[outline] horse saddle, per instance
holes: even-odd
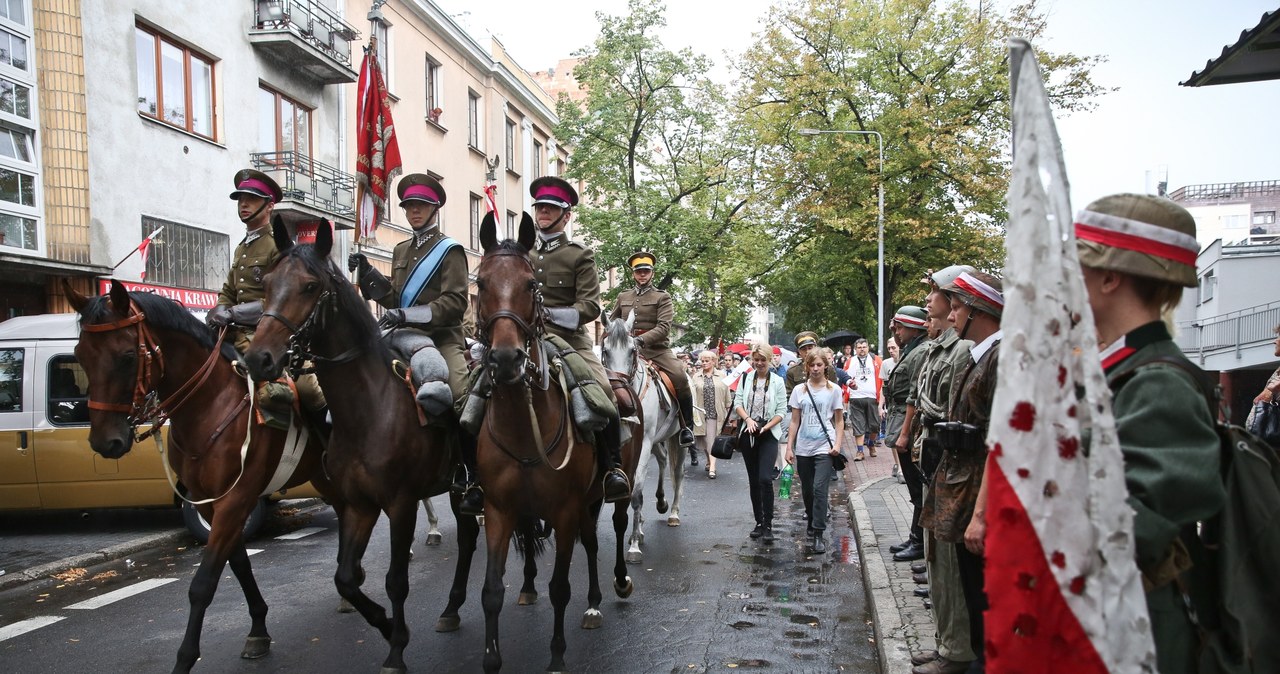
[[[630,386],[629,378],[621,373],[609,371],[608,376],[610,384],[615,396],[618,409],[621,417],[631,417],[637,414],[637,403],[635,395]]]
[[[660,396],[660,401],[661,409],[666,411],[671,409],[671,401],[676,400],[676,391],[674,383],[667,373],[653,365],[653,364],[645,359],[644,363],[651,375],[657,381],[661,381],[666,392],[666,396]]]

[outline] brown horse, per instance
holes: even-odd
[[[170,421],[167,462],[192,500],[214,499],[196,507],[211,526],[209,540],[189,590],[190,614],[173,672],[189,672],[199,657],[199,641],[204,617],[228,560],[244,592],[253,622],[241,657],[257,658],[268,654],[271,640],[264,623],[268,608],[257,586],[240,532],[275,473],[285,444],[285,432],[258,425],[249,433],[248,384],[231,367],[237,353],[228,344],[216,341],[208,329],[180,305],[154,294],[127,292],[123,285],[113,281],[108,295],[86,299],[67,286],[67,297],[80,316],[81,332],[75,353],[89,380],[90,447],[106,458],[118,458],[131,450],[138,425],[166,415]],[[321,445],[312,438],[285,486],[295,486],[310,480],[328,497],[329,491],[320,467]],[[249,435],[243,461],[241,450]]]
[[[295,246],[279,221],[273,231],[282,257],[265,277],[264,314],[244,359],[254,380],[276,379],[283,369],[310,359],[330,407],[333,426],[324,463],[336,491],[347,505],[340,522],[338,565],[334,580],[338,590],[391,644],[382,672],[404,672],[403,651],[409,640],[404,607],[408,592],[408,566],[420,500],[448,491],[458,454],[447,427],[439,424],[420,425],[417,402],[405,380],[393,371],[392,358],[367,307],[328,256],[333,245],[330,227],[321,225],[314,245]],[[389,518],[391,555],[385,583],[392,610],[390,620],[384,608],[360,591],[364,578],[361,562],[377,520],[384,511]],[[458,523],[459,557],[455,584],[449,600],[455,611],[465,598],[465,582],[479,530],[475,517],[458,515],[458,497],[450,498]]]
[[[487,349],[482,366],[489,369],[494,388],[478,440],[477,464],[486,495],[485,528],[488,557],[482,599],[486,620],[484,668],[488,673],[500,669],[502,662],[499,646],[498,621],[504,595],[503,578],[510,541],[515,534],[526,556],[535,554],[531,533],[536,518],[545,520],[555,532],[556,559],[548,590],[555,612],[549,671],[564,671],[564,612],[571,595],[569,572],[576,540],[579,536],[587,553],[589,570],[589,607],[583,627],[598,626],[600,596],[596,567],[597,541],[596,522],[604,499],[594,449],[573,427],[567,395],[549,374],[545,350],[541,347],[543,323],[541,297],[528,256],[535,235],[532,221],[526,213],[519,230],[519,240],[498,241],[492,213],[481,223],[480,236],[484,251],[476,276],[478,292],[477,315],[481,341]],[[625,503],[618,503],[613,517],[617,536],[614,591],[625,598],[633,588],[626,572],[622,546],[627,519]],[[637,436],[624,449],[624,467],[633,475],[638,454]]]

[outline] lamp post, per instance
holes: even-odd
[[[878,142],[879,156],[878,207],[878,223],[877,227],[878,241],[877,274],[877,302],[876,313],[877,347],[881,352],[881,357],[885,357],[883,312],[884,308],[884,160],[883,137],[879,132],[859,130],[823,130],[808,128],[802,128],[797,130],[800,135],[809,136],[828,134],[869,135],[874,136]]]

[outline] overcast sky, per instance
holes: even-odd
[[[1278,0],[1051,0],[1041,5],[1049,11],[1049,35],[1043,49],[1107,55],[1110,61],[1094,69],[1095,81],[1120,90],[1103,96],[1093,112],[1057,118],[1072,189],[1072,206],[1078,210],[1097,197],[1121,191],[1153,191],[1159,172],[1167,170],[1170,190],[1189,184],[1280,179],[1280,134],[1275,132],[1280,109],[1280,81],[1194,88],[1177,85],[1239,38],[1240,31],[1256,26],[1264,12],[1280,8]],[[594,40],[597,33],[596,10],[616,15],[626,11],[626,0],[581,0],[554,4],[491,0],[482,3],[436,0],[447,11],[456,15],[477,39],[493,32],[526,69],[546,68]],[[748,48],[772,2],[765,0],[693,1],[668,2],[665,44],[673,49],[687,46],[724,64]]]

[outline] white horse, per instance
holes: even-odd
[[[644,482],[651,455],[658,461],[658,484],[655,496],[658,514],[668,513],[663,486],[666,469],[670,464],[673,495],[667,522],[670,527],[680,526],[680,506],[684,476],[678,437],[680,429],[679,411],[675,402],[662,383],[656,369],[637,357],[632,334],[635,313],[630,313],[626,320],[616,319],[608,323],[602,351],[602,363],[606,369],[629,376],[631,388],[642,412],[644,435],[639,462],[634,478],[632,499],[633,525],[625,560],[630,563],[639,563],[644,559],[640,546],[644,540],[642,508]]]

